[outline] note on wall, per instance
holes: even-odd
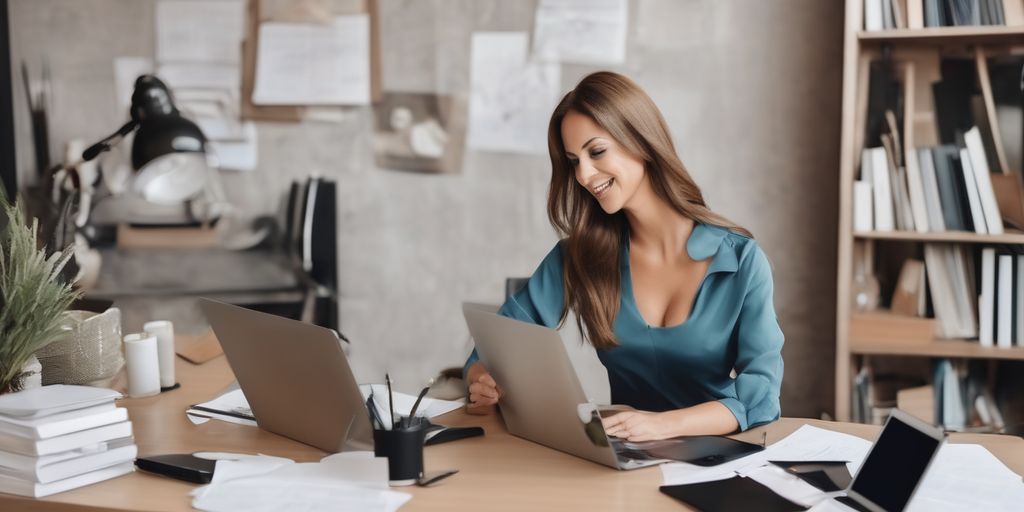
[[[480,32],[473,34],[471,52],[471,86],[467,143],[470,148],[480,150],[543,154],[547,152],[547,127],[550,116],[556,103],[560,85],[560,71],[557,64],[536,62],[528,59],[529,41],[525,32]]]
[[[252,100],[256,105],[366,105],[370,103],[370,54],[369,15],[338,16],[332,24],[323,24],[266,22],[260,24],[255,84]]]
[[[163,62],[213,62],[237,64],[240,60],[245,16],[245,3],[241,0],[161,0],[156,7],[157,60]]]
[[[628,8],[627,0],[540,0],[536,12],[533,43],[533,50],[536,57],[542,60],[590,64],[620,64],[625,61]]]

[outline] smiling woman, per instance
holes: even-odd
[[[723,434],[773,421],[779,417],[779,394],[783,370],[781,351],[784,339],[773,307],[773,285],[769,261],[747,231],[708,209],[700,190],[678,158],[666,124],[656,105],[638,85],[620,74],[601,72],[587,76],[563,98],[552,115],[548,135],[552,172],[548,202],[548,218],[563,238],[542,262],[525,287],[506,301],[499,314],[552,328],[563,323],[570,309],[576,313],[578,325],[607,369],[613,402],[634,408],[604,419],[608,434],[634,441],[703,434]],[[473,352],[465,366],[471,412],[485,413],[501,400],[500,388]]]

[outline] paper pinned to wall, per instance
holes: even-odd
[[[255,84],[251,102],[258,105],[366,105],[370,103],[370,20],[368,14],[337,16],[331,24],[263,22],[259,29]]]
[[[156,7],[157,59],[162,62],[200,62],[239,63],[244,30],[245,12],[245,3],[241,0],[161,0]]]
[[[137,78],[142,75],[153,73],[154,69],[154,63],[152,59],[143,57],[119,57],[114,59],[115,87],[117,98],[117,105],[120,113],[127,111],[131,104],[131,99],[134,89],[134,85]]]
[[[217,167],[222,170],[243,171],[254,171],[258,164],[258,136],[255,123],[251,121],[246,121],[241,123],[242,136],[233,140],[209,140],[212,154],[217,158]]]
[[[480,32],[473,34],[471,53],[471,86],[467,143],[470,148],[480,150],[543,154],[547,152],[547,124],[556,102],[560,84],[560,71],[557,64],[536,62],[528,59],[528,35],[523,32]]]
[[[628,11],[627,0],[540,0],[537,8],[533,36],[533,50],[536,57],[542,60],[591,64],[620,64],[625,61]]]

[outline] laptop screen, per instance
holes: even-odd
[[[891,417],[851,485],[851,489],[886,510],[904,510],[939,445],[940,441],[914,428],[895,417]]]

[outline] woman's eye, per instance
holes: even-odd
[[[575,168],[578,164],[580,162],[576,159],[569,159],[568,161],[571,167]]]
[[[599,149],[592,151],[590,154],[591,158],[597,158],[604,154],[605,150],[606,149]]]

